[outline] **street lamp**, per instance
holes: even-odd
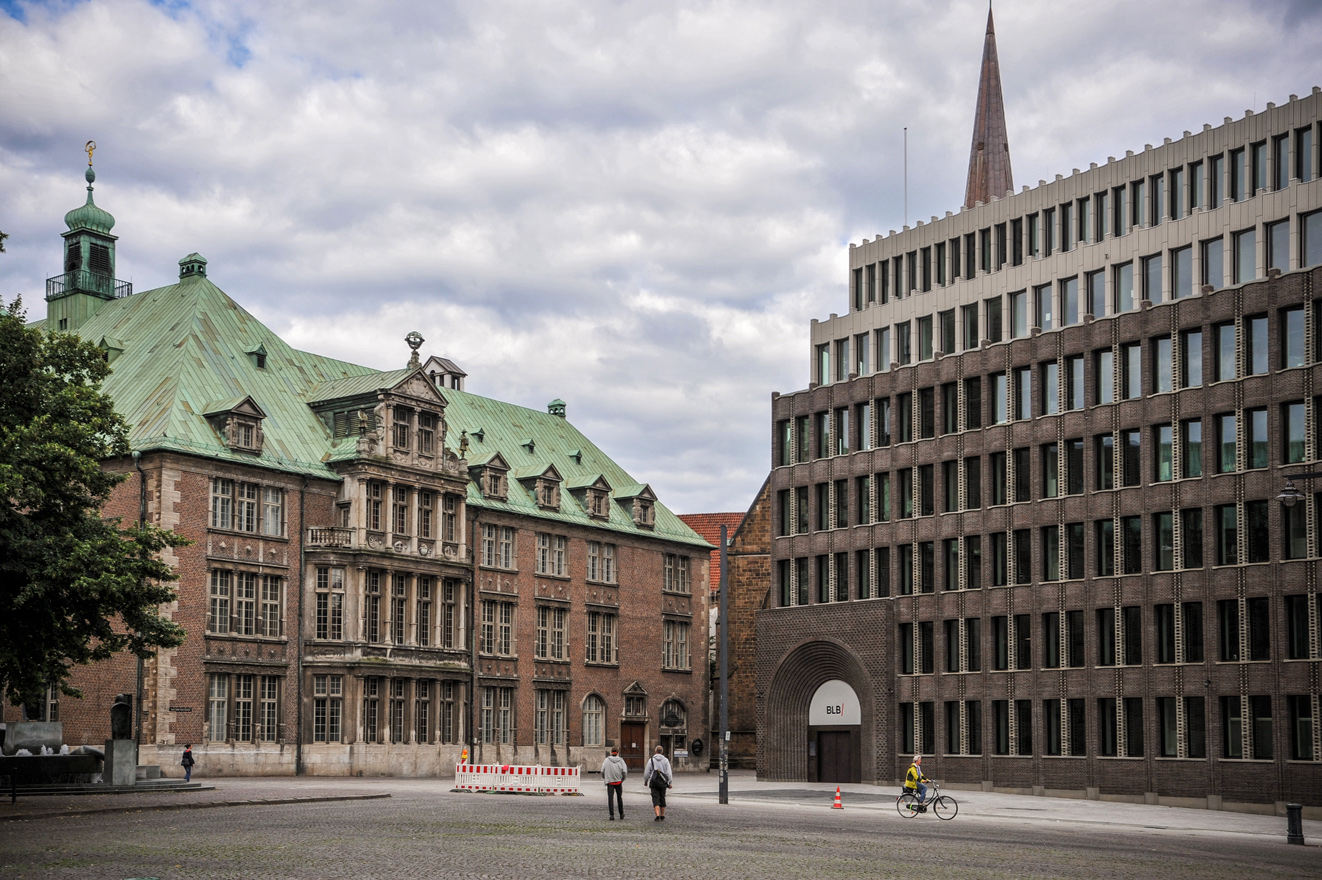
[[[1284,488],[1277,498],[1286,508],[1292,508],[1298,502],[1306,497],[1295,485],[1294,480],[1298,479],[1302,480],[1307,479],[1322,478],[1322,471],[1314,471],[1298,473],[1286,474],[1286,483]]]

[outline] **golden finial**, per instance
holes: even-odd
[[[88,155],[89,161],[89,168],[93,164],[92,160],[94,151],[97,145],[92,139],[85,143],[85,151]]]

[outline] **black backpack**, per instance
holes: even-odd
[[[653,788],[667,788],[669,783],[665,776],[660,771],[659,765],[655,764],[654,756],[649,762],[652,772],[649,782],[649,786]]]

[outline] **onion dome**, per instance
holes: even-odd
[[[93,168],[89,166],[84,176],[88,182],[88,194],[86,203],[82,206],[68,212],[65,216],[66,224],[70,231],[84,229],[105,234],[109,234],[115,223],[115,218],[108,212],[95,205],[93,199],[93,183],[95,179],[95,174]]]

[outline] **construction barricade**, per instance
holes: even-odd
[[[454,791],[537,794],[580,795],[580,768],[516,765],[490,765],[456,764]]]

